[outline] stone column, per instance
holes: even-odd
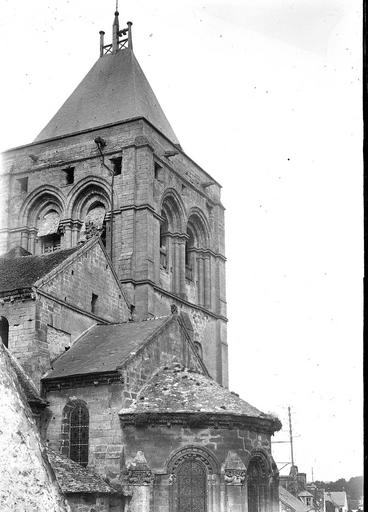
[[[198,266],[198,304],[204,307],[204,259],[202,255],[197,256]]]
[[[207,254],[204,260],[204,306],[209,309],[210,309],[211,305],[211,286],[210,265],[210,258]]]
[[[226,504],[225,508],[226,512],[247,512],[247,496],[246,473],[246,468],[240,457],[235,452],[229,451],[225,462],[224,471],[224,477],[226,488]]]
[[[28,245],[28,250],[33,254],[35,254],[35,243],[36,233],[33,231],[32,231],[29,236]]]
[[[143,452],[139,450],[132,462],[128,465],[126,473],[124,477],[124,484],[131,492],[132,497],[129,506],[129,512],[150,512],[150,505],[152,498],[154,475],[149,467]]]
[[[67,248],[71,248],[72,246],[72,231],[71,226],[72,225],[68,224],[64,226],[64,247]]]
[[[21,234],[21,245],[24,249],[28,250],[28,244],[29,234],[28,230],[23,230]]]
[[[185,239],[179,239],[178,241],[179,259],[179,293],[181,297],[186,298],[186,293],[185,272]]]

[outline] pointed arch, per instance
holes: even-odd
[[[68,401],[63,410],[61,432],[61,445],[60,449],[61,453],[83,466],[88,466],[89,438],[89,413],[87,405],[83,400],[77,399],[72,399]]]
[[[75,220],[83,221],[84,217],[95,204],[101,204],[105,207],[106,211],[110,209],[111,199],[111,185],[107,180],[97,177],[87,177],[76,184],[69,193],[67,197],[66,210],[66,217]],[[114,196],[114,202],[116,199]]]
[[[189,211],[187,225],[187,233],[189,228],[193,235],[193,242],[195,247],[201,249],[208,249],[210,245],[210,226],[208,221],[201,209],[194,207]]]
[[[247,465],[248,512],[260,512],[271,509],[275,496],[275,485],[278,485],[278,482],[275,483],[272,478],[274,472],[272,463],[273,461],[268,453],[261,449],[256,449],[251,452]]]
[[[53,209],[59,214],[61,219],[64,215],[65,203],[65,197],[59,189],[51,185],[42,185],[34,190],[28,195],[20,209],[19,216],[20,225],[26,226],[30,228],[32,227],[36,227],[38,219],[42,213],[44,214]]]
[[[163,212],[167,220],[168,226],[168,230],[172,233],[183,233],[186,222],[187,215],[186,214],[186,210],[183,202],[176,190],[172,188],[169,188],[164,191],[161,201],[160,212],[162,216]]]
[[[209,308],[211,304],[211,284],[210,255],[207,253],[210,246],[210,229],[209,224],[205,215],[198,207],[190,209],[186,228],[185,261],[185,275],[187,283],[194,292],[195,299],[197,304]]]

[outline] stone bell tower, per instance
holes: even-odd
[[[224,208],[221,202],[219,183],[189,157],[181,146],[133,52],[132,22],[120,29],[119,14],[116,10],[113,24],[112,43],[105,44],[104,31],[100,31],[100,54],[98,60],[33,143],[6,151],[3,155],[5,174],[1,177],[8,192],[3,224],[0,228],[0,248],[3,253],[18,245],[35,255],[70,248],[83,242],[96,232],[100,234],[120,280],[132,304],[132,316],[137,320],[169,314],[173,304],[184,314],[193,340],[212,377],[224,386],[228,385],[227,360],[224,231]]]

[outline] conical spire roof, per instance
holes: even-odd
[[[178,144],[178,140],[163,111],[131,48],[126,48],[100,57],[79,85],[37,137],[35,142],[69,134],[76,132],[130,119],[140,117],[144,117],[175,144]]]

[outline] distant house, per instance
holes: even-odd
[[[306,506],[304,502],[292,494],[286,489],[280,485],[279,490],[280,512],[310,512],[313,508],[309,506]]]
[[[314,508],[314,496],[309,491],[304,489],[298,493],[298,498],[309,508]]]
[[[324,495],[326,512],[347,512],[348,510],[347,496],[345,491],[333,491],[329,492],[325,492]]]

